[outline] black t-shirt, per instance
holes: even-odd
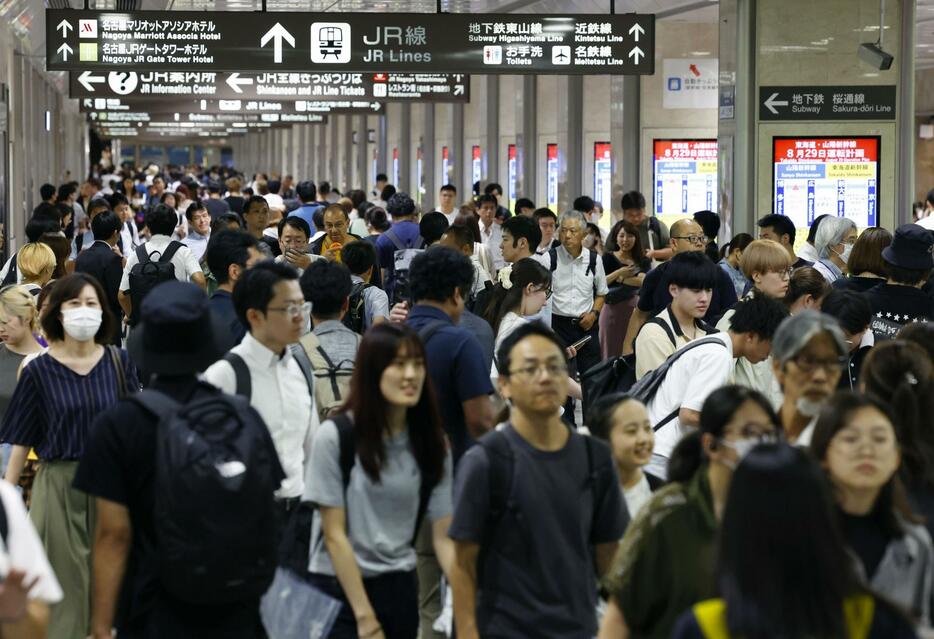
[[[241,196],[229,196],[223,199],[227,202],[231,211],[242,215],[245,202],[245,198]]]
[[[671,303],[672,299],[668,289],[668,279],[666,275],[670,262],[665,262],[649,272],[644,279],[640,294],[638,305],[639,310],[646,312],[651,316],[658,314]],[[709,325],[715,325],[727,310],[733,307],[738,301],[734,285],[729,275],[722,269],[717,267],[717,280],[713,290],[710,305],[704,319]]]
[[[832,283],[832,287],[836,290],[848,290],[865,293],[871,289],[886,282],[886,280],[881,278],[852,276],[850,277],[843,277],[839,278]]]
[[[874,514],[862,516],[848,514],[838,509],[838,515],[842,531],[849,546],[858,557],[863,567],[867,580],[871,581],[877,570],[882,560],[890,541],[890,536],[886,533],[885,528],[878,515]]]
[[[119,599],[115,625],[121,638],[140,639],[208,639],[250,639],[266,637],[259,617],[259,600],[212,606],[187,604],[172,597],[161,587],[157,575],[153,513],[155,509],[154,481],[157,420],[133,402],[121,401],[97,417],[91,427],[90,437],[74,480],[74,487],[87,493],[125,506],[128,510],[132,528],[132,544]],[[168,379],[156,378],[151,387],[167,394],[181,402],[216,394],[220,391],[191,377]]]
[[[934,300],[919,289],[911,286],[897,285],[882,283],[872,288],[865,293],[866,297],[873,309],[873,316],[870,326],[877,340],[894,339],[902,326],[915,322],[934,321]]]

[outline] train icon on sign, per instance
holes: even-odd
[[[316,22],[311,25],[311,61],[315,63],[348,63],[351,59],[351,31],[349,23],[330,23]]]

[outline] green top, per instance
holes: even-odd
[[[628,528],[604,585],[618,603],[633,638],[669,639],[675,624],[682,613],[698,602],[716,596],[714,576],[717,526],[707,472],[707,464],[701,466],[690,482],[670,484],[657,492]]]

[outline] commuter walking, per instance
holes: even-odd
[[[48,352],[39,356],[25,367],[0,428],[0,439],[14,445],[4,479],[15,485],[20,477],[29,449],[34,448],[40,460],[31,498],[31,516],[53,568],[67,596],[63,601],[52,606],[49,630],[52,637],[84,639],[90,631],[91,554],[96,518],[95,504],[86,494],[71,487],[77,466],[84,453],[93,419],[120,398],[140,389],[136,370],[123,350],[107,346],[116,322],[106,306],[106,297],[100,285],[91,277],[77,272],[57,281],[46,303],[40,324],[50,344]]]

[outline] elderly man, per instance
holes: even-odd
[[[787,440],[799,446],[809,446],[818,416],[823,406],[837,388],[843,369],[846,364],[848,350],[843,332],[837,320],[828,315],[809,310],[805,310],[782,321],[772,340],[772,365],[775,376],[783,390],[783,401],[778,412]]]
[[[552,327],[567,347],[589,336],[589,341],[579,347],[575,359],[578,371],[582,373],[599,362],[601,350],[599,345],[598,318],[608,291],[603,263],[597,254],[582,246],[586,224],[582,212],[570,211],[561,216],[559,223],[559,237],[561,245],[548,251],[552,275]]]

